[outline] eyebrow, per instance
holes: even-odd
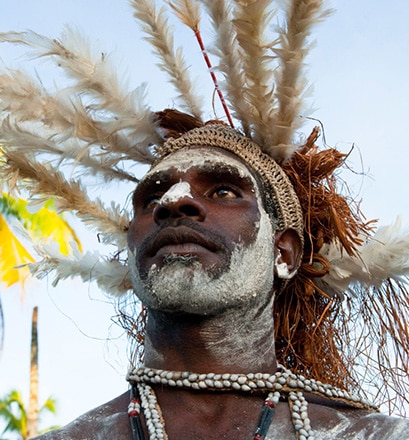
[[[250,186],[254,186],[254,183],[250,176],[251,175],[243,175],[236,167],[223,163],[217,162],[215,163],[206,163],[200,166],[197,171],[198,175],[202,175],[203,177],[210,178],[215,177],[220,180],[226,179],[227,180],[232,179],[236,182],[243,182]]]
[[[200,178],[218,181],[230,181],[233,183],[237,184],[241,183],[253,188],[255,182],[251,179],[249,170],[249,175],[244,175],[234,166],[219,162],[215,162],[211,163],[205,163],[197,166],[197,173]],[[169,174],[167,170],[155,171],[150,175],[146,176],[138,185],[134,191],[132,201],[135,206],[137,196],[141,193],[154,189],[156,186],[159,190],[161,185],[165,184],[174,180]],[[184,172],[178,172],[177,182],[183,176]]]

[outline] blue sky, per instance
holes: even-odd
[[[350,163],[358,173],[346,173],[344,177],[362,202],[362,208],[368,219],[379,218],[381,224],[388,224],[401,214],[405,225],[409,225],[409,200],[407,196],[409,147],[407,136],[407,109],[409,97],[409,29],[406,22],[409,15],[409,2],[403,0],[385,1],[344,0],[331,3],[337,10],[326,22],[318,26],[315,35],[317,42],[308,59],[308,76],[314,88],[310,104],[316,109],[313,115],[324,124],[327,143],[345,152],[353,148]],[[120,332],[112,325],[111,317],[114,313],[111,301],[99,293],[94,284],[82,285],[79,281],[65,282],[55,289],[46,282],[33,281],[26,286],[26,302],[20,304],[18,287],[7,290],[0,286],[5,316],[5,345],[0,360],[0,396],[14,387],[28,393],[29,333],[31,307],[38,303],[40,310],[40,382],[42,400],[52,394],[59,402],[57,423],[64,424],[86,410],[114,397],[126,390],[125,374],[127,366],[126,343],[117,337]],[[127,1],[89,0],[39,0],[35,2],[24,0],[1,0],[0,5],[0,31],[30,29],[51,36],[58,36],[65,24],[78,26],[102,47],[117,52],[118,68],[128,79],[131,88],[144,81],[149,81],[150,102],[155,110],[174,105],[172,89],[157,70],[138,29]],[[32,68],[21,56],[21,51],[3,43],[0,47],[0,63],[7,66]],[[78,229],[86,247],[96,247],[96,235]],[[189,51],[197,57],[198,51],[188,30],[179,35],[181,41],[188,41]],[[50,80],[48,64],[41,63],[37,71]],[[206,95],[210,110],[211,92]]]

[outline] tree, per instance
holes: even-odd
[[[18,283],[23,286],[29,270],[25,267],[18,267],[34,260],[30,252],[20,241],[6,220],[18,220],[30,237],[43,241],[52,241],[58,243],[60,252],[67,255],[69,251],[69,243],[74,241],[81,250],[81,244],[75,232],[64,218],[55,211],[53,200],[46,201],[39,210],[33,213],[29,211],[27,201],[21,198],[14,198],[4,192],[0,200],[0,281],[9,286]],[[0,405],[0,415],[7,420],[6,430],[19,431],[23,439],[37,435],[39,414],[41,410],[38,406],[38,338],[37,332],[38,314],[38,308],[34,307],[32,318],[31,352],[30,363],[30,394],[28,411],[25,410],[20,394],[16,391],[12,391]],[[48,399],[43,408],[55,413],[55,402]],[[3,329],[1,302],[0,297],[0,313],[1,329]],[[12,411],[17,409],[17,415]]]
[[[9,433],[14,433],[20,435],[22,440],[30,439],[30,435],[28,429],[28,414],[20,392],[16,390],[12,390],[4,398],[0,399],[0,417],[6,421],[6,425],[2,433],[2,434]],[[55,415],[56,409],[55,400],[49,397],[40,408],[39,411],[39,415],[42,415],[48,412]],[[58,428],[54,426],[46,429],[48,430]]]

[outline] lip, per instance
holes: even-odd
[[[189,254],[201,252],[204,249],[215,253],[218,249],[216,245],[201,234],[185,226],[179,226],[177,227],[167,227],[161,231],[160,231],[147,250],[147,254],[151,257],[158,255],[162,255],[174,253],[175,254]]]

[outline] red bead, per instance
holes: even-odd
[[[275,403],[272,401],[268,399],[266,400],[265,401],[265,405],[266,405],[273,409],[274,408],[276,407]]]
[[[132,410],[128,412],[128,416],[131,417],[137,417],[139,416],[139,412],[136,410]]]
[[[263,440],[263,438],[260,434],[256,434],[253,439],[254,440]]]

